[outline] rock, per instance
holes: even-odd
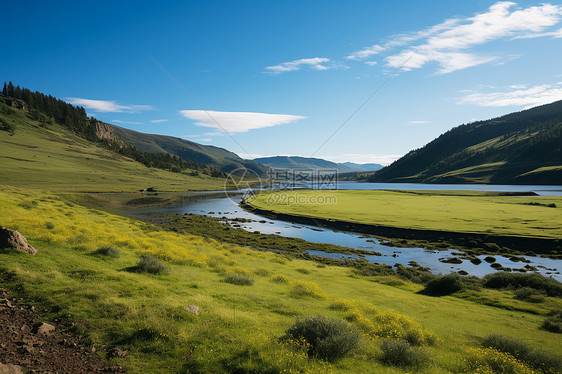
[[[119,349],[120,348],[112,348],[107,354],[107,358],[115,358],[113,357],[121,358],[125,357],[128,353],[128,351]]]
[[[199,307],[195,305],[186,305],[185,307],[184,305],[184,310],[185,310],[189,313],[193,314],[196,316],[200,315],[199,314]]]
[[[38,251],[28,243],[26,239],[22,234],[17,231],[8,229],[0,226],[0,248],[12,248],[20,252],[34,254]]]
[[[54,326],[44,322],[39,324],[34,328],[33,332],[36,334],[43,334],[47,335],[51,333],[51,332],[55,330],[55,326]]]
[[[23,374],[23,369],[22,367],[18,365],[6,364],[0,364],[0,374]]]

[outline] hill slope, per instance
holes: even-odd
[[[212,178],[206,175],[192,176],[185,173],[174,173],[160,169],[149,168],[129,158],[84,139],[57,124],[47,124],[31,119],[25,111],[13,108],[0,102],[0,123],[15,129],[13,133],[6,131],[0,131],[0,184],[60,191],[130,191],[153,186],[159,189],[174,190],[199,190],[224,188],[224,178]]]
[[[375,164],[357,164],[349,162],[345,163],[337,163],[318,158],[310,158],[295,156],[276,156],[272,157],[255,158],[253,161],[275,168],[286,169],[317,169],[336,170],[340,173],[360,172],[371,171],[380,169],[383,166]]]
[[[230,172],[238,168],[247,168],[259,173],[265,172],[266,168],[252,161],[244,160],[234,153],[222,148],[213,146],[200,144],[183,139],[170,136],[143,133],[112,125],[107,125],[112,128],[115,134],[142,151],[153,153],[170,153],[178,156],[186,160],[214,167],[226,172]]]
[[[459,126],[445,133],[422,148],[410,152],[389,166],[367,177],[368,182],[469,183],[514,184],[562,184],[562,100],[553,103],[489,120]]]

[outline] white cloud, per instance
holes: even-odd
[[[506,38],[524,38],[544,36],[562,37],[562,29],[555,31],[547,30],[559,22],[562,15],[562,6],[547,4],[525,8],[514,8],[517,4],[506,1],[500,1],[491,6],[486,12],[477,14],[472,17],[450,19],[426,29],[413,33],[394,36],[387,42],[381,45],[374,45],[353,53],[346,58],[354,60],[361,60],[376,54],[380,54],[402,46],[410,46],[386,56],[386,66],[396,68],[401,66],[405,70],[410,70],[422,67],[429,62],[436,62],[440,67],[436,73],[444,74],[497,60],[498,56],[480,56],[469,50],[478,45]]]
[[[346,57],[347,59],[352,60],[362,60],[364,59],[380,53],[386,49],[387,48],[380,45],[376,44],[358,51],[354,52]]]
[[[96,100],[80,98],[72,97],[68,97],[64,99],[69,103],[76,106],[81,106],[86,109],[90,109],[99,112],[124,112],[133,113],[148,110],[155,110],[155,108],[151,106],[147,105],[120,105],[115,102],[117,101]]]
[[[464,104],[474,104],[486,107],[521,106],[527,109],[536,106],[550,103],[555,101],[562,100],[562,81],[555,84],[548,84],[538,85],[527,88],[517,89],[510,91],[486,93],[475,93],[467,95],[461,98],[459,103]]]
[[[126,121],[116,120],[112,120],[112,122],[122,124],[136,125],[140,125],[144,123],[140,122]]]
[[[251,130],[275,126],[295,122],[307,118],[303,116],[280,114],[274,114],[247,112],[224,112],[214,111],[192,110],[183,110],[179,113],[185,117],[196,121],[194,125],[215,128],[221,130],[225,130],[229,133],[241,133]]]
[[[375,61],[367,61],[364,63],[370,66],[373,66],[377,64],[377,62]]]
[[[414,120],[407,122],[410,124],[427,124],[431,123],[431,121],[421,120]]]
[[[151,120],[148,122],[155,123],[161,123],[166,122],[169,120],[167,119],[159,119],[155,120]]]
[[[282,63],[278,65],[271,66],[267,66],[265,69],[267,73],[274,74],[279,74],[285,72],[295,71],[299,70],[303,67],[308,67],[312,69],[321,71],[326,70],[333,68],[333,65],[325,65],[330,62],[330,58],[324,58],[316,57],[314,58],[308,58],[300,59]]]

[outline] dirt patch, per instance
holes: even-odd
[[[31,162],[36,162],[35,160],[31,160],[18,158],[7,156],[3,156],[3,157],[14,160],[18,161]]]
[[[19,143],[8,141],[2,141],[5,143],[11,144],[27,148],[33,149],[40,148],[37,146],[31,145],[27,145]]]
[[[56,327],[42,322],[41,317],[33,307],[24,305],[22,299],[12,299],[6,290],[0,288],[0,364],[21,366],[26,373],[125,373],[124,369],[119,366],[112,366],[97,354],[94,347],[89,347],[79,344],[76,337],[59,332]]]

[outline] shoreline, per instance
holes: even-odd
[[[492,243],[504,247],[531,255],[549,255],[560,246],[560,242],[556,239],[529,237],[506,236],[486,234],[429,230],[413,229],[360,223],[292,214],[276,212],[255,207],[244,200],[240,204],[241,208],[256,214],[269,218],[326,228],[338,231],[347,231],[393,239],[423,240],[433,242],[441,242],[446,241],[454,245],[483,250],[487,253],[499,253],[480,248],[476,245],[469,243],[476,241],[480,244]]]

